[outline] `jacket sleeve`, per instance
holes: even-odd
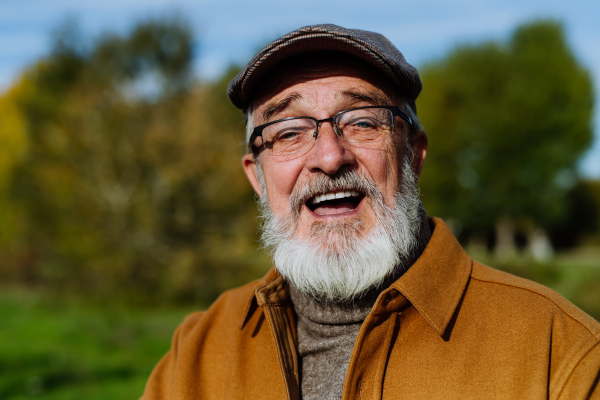
[[[580,361],[573,370],[563,389],[557,399],[589,399],[600,400],[600,387],[599,383],[600,375],[600,343],[597,343]]]
[[[145,390],[140,400],[164,400],[177,398],[174,392],[176,390],[178,355],[180,343],[183,341],[189,332],[190,328],[197,324],[201,319],[204,313],[202,311],[189,315],[184,322],[177,328],[173,336],[171,347],[169,351],[159,362],[153,370],[146,384]]]

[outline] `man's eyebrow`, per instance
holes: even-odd
[[[375,91],[361,92],[353,90],[345,90],[337,94],[340,96],[350,98],[357,101],[370,103],[374,105],[394,105],[389,103],[392,101],[386,96],[381,93]]]
[[[264,123],[270,120],[270,118],[280,112],[286,108],[294,101],[300,100],[302,97],[301,93],[294,92],[285,97],[277,102],[273,103],[267,104],[262,112],[261,116]]]

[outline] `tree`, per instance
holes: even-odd
[[[66,25],[57,36],[53,52],[26,72],[17,86],[22,88],[14,97],[26,126],[27,152],[11,170],[11,203],[21,205],[23,214],[18,223],[20,236],[6,246],[16,253],[29,255],[27,264],[15,262],[12,270],[27,270],[26,281],[47,284],[55,288],[67,287],[104,298],[123,290],[145,301],[198,301],[209,304],[222,290],[262,274],[269,265],[264,256],[256,253],[256,210],[252,203],[253,193],[243,174],[240,160],[244,150],[244,128],[241,114],[228,101],[225,88],[237,69],[228,70],[217,82],[195,83],[190,75],[194,44],[190,27],[177,18],[140,23],[124,36],[107,34],[94,42],[85,41],[74,25]]]
[[[18,235],[20,209],[19,204],[11,201],[9,193],[9,189],[14,183],[13,181],[14,171],[17,165],[22,162],[27,150],[28,145],[27,141],[26,124],[25,120],[18,106],[15,102],[15,98],[18,94],[19,87],[15,87],[0,99],[0,248],[8,246],[11,242],[14,236]],[[0,270],[3,269],[2,264],[2,259],[6,259],[6,256],[0,252]]]
[[[584,241],[598,242],[600,238],[600,180],[592,180],[580,179],[575,186],[571,189],[566,197],[567,209],[562,218],[554,222],[550,229],[551,236],[556,246],[566,248],[581,245]]]
[[[565,212],[564,196],[575,182],[578,160],[592,142],[591,120],[593,104],[592,85],[589,72],[579,64],[566,43],[561,25],[551,21],[538,21],[518,28],[507,43],[485,43],[480,45],[459,47],[444,59],[425,66],[422,70],[424,89],[418,103],[419,111],[430,137],[430,150],[421,183],[425,206],[434,214],[459,221],[465,232],[483,233],[496,229],[496,243],[499,250],[512,252],[515,228],[523,230],[532,237],[540,234],[539,228],[547,227]]]

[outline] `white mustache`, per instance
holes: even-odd
[[[298,216],[302,207],[310,198],[324,193],[342,191],[357,191],[363,194],[368,198],[379,200],[383,200],[383,195],[371,177],[360,173],[355,170],[345,169],[333,175],[329,175],[322,173],[313,176],[309,181],[296,184],[289,199],[290,209],[294,216]]]

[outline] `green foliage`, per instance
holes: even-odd
[[[5,225],[1,237],[11,237],[0,248],[0,277],[75,291],[101,299],[112,298],[115,294],[142,302],[209,302],[225,289],[262,275],[269,266],[266,256],[256,250],[256,213],[252,191],[240,167],[243,147],[244,128],[241,115],[227,100],[225,86],[237,69],[233,68],[214,83],[203,84],[192,81],[189,74],[193,50],[191,30],[178,19],[143,22],[125,36],[105,35],[92,45],[81,44],[73,26],[66,26],[57,37],[55,52],[25,73],[12,96],[26,125],[27,153],[10,167],[11,183],[6,191],[10,204],[19,205],[20,217]]]
[[[129,90],[141,89],[142,93],[151,89],[150,96],[157,96],[168,94],[176,94],[188,89],[190,85],[191,74],[191,63],[193,59],[193,44],[191,27],[184,21],[178,18],[174,18],[167,20],[153,20],[142,22],[135,27],[126,38],[108,34],[95,45],[89,56],[89,78],[94,80],[93,84],[97,85],[99,80],[106,84],[115,86],[123,86]],[[158,90],[160,93],[151,93]],[[157,87],[147,87],[153,85]]]
[[[589,73],[579,64],[566,44],[561,26],[554,22],[540,21],[519,27],[507,43],[492,43],[458,48],[444,59],[425,66],[422,70],[424,90],[418,103],[419,112],[430,138],[430,147],[421,182],[424,204],[431,214],[456,219],[467,229],[483,231],[491,229],[496,221],[502,217],[546,227],[566,212],[563,199],[575,180],[577,161],[590,146],[592,138],[591,120],[593,104],[592,84]]]
[[[12,237],[17,234],[16,227],[18,221],[19,209],[18,205],[12,203],[7,193],[9,188],[13,183],[13,174],[15,166],[21,163],[28,147],[25,120],[14,100],[15,94],[15,89],[0,99],[0,248],[10,243]]]
[[[557,220],[551,227],[551,234],[553,241],[558,247],[567,248],[579,245],[586,245],[585,241],[592,241],[588,245],[600,246],[600,181],[596,180],[579,180],[575,186],[570,190],[565,199],[566,207],[566,211],[561,219]]]

